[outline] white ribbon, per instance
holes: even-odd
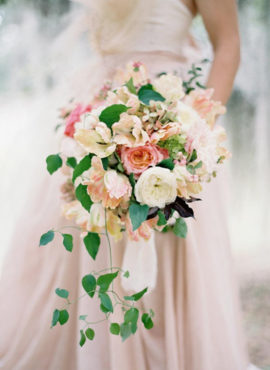
[[[141,240],[137,242],[128,239],[125,250],[124,255],[122,266],[124,271],[129,271],[129,277],[127,278],[122,276],[122,287],[127,291],[132,291],[139,292],[148,286],[148,292],[154,289],[156,285],[157,275],[157,254],[155,244],[154,232],[153,231],[149,240],[139,239]]]

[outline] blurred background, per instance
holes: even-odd
[[[15,221],[19,211],[24,205],[25,199],[21,199],[20,194],[25,194],[24,188],[30,183],[24,180],[38,173],[33,164],[36,156],[40,155],[44,158],[51,151],[44,147],[42,137],[52,131],[57,121],[58,108],[66,101],[60,88],[70,77],[91,55],[87,34],[71,39],[64,35],[80,10],[79,5],[72,4],[67,0],[0,0],[0,152],[1,188],[0,201],[2,230],[0,234],[0,268],[8,248],[8,242],[12,233],[16,232]],[[242,58],[233,93],[228,105],[228,112],[225,122],[229,137],[229,145],[234,156],[230,163],[230,199],[228,204],[229,220],[233,253],[241,290],[241,297],[249,350],[252,362],[264,370],[270,369],[270,199],[269,191],[270,177],[270,82],[269,72],[270,58],[270,0],[238,0],[239,19],[242,42]],[[196,39],[207,49],[210,45],[201,20],[198,16],[194,21],[193,32]],[[31,143],[32,130],[38,130],[39,141]],[[29,144],[33,148],[32,155],[24,155]]]

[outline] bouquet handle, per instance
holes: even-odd
[[[128,239],[126,246],[122,266],[123,271],[129,271],[129,278],[122,277],[122,287],[127,291],[133,291],[137,292],[142,290],[147,287],[148,288],[148,292],[154,289],[156,285],[157,275],[157,254],[155,244],[155,235],[153,230],[151,236],[149,240],[140,239],[139,241],[135,241]]]

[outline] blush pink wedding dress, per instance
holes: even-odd
[[[104,322],[97,326],[95,340],[80,348],[78,344],[81,325],[77,316],[87,314],[92,321],[102,318],[97,302],[84,299],[71,307],[69,323],[49,329],[53,310],[61,305],[61,299],[54,294],[54,289],[58,287],[68,289],[73,300],[79,294],[81,277],[92,270],[107,267],[107,248],[104,240],[97,259],[94,264],[82,245],[78,235],[75,239],[75,247],[71,254],[65,251],[59,238],[46,247],[38,248],[38,242],[41,234],[53,226],[69,224],[60,217],[59,188],[62,180],[60,173],[51,177],[44,171],[44,176],[31,195],[17,228],[4,266],[0,290],[1,297],[0,318],[0,368],[7,370],[246,370],[248,365],[241,325],[241,318],[226,223],[222,175],[206,186],[201,197],[203,201],[194,205],[196,220],[188,220],[188,235],[185,241],[170,234],[156,234],[156,247],[158,258],[158,276],[156,288],[142,299],[140,304],[146,309],[152,308],[155,313],[153,330],[146,331],[140,324],[137,334],[122,343],[120,338],[109,334],[108,323]],[[93,68],[98,68],[100,82],[118,67],[130,60],[139,60],[145,63],[152,74],[167,71],[176,71],[180,74],[187,70],[198,53],[190,44],[189,30],[193,16],[181,0],[152,0],[152,5],[145,10],[137,20],[136,30],[125,36],[125,42],[116,41],[111,49],[99,44],[100,59],[98,64],[89,71],[89,75],[93,74]],[[114,266],[121,266],[125,245],[124,241],[113,247]],[[119,294],[126,294],[118,283]]]

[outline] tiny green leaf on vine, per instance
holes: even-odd
[[[117,277],[118,273],[118,271],[114,272],[116,273],[110,273],[102,275],[99,276],[97,280],[97,285],[99,285],[100,289],[99,291],[102,293],[104,293],[108,290],[110,285],[115,278]]]
[[[125,278],[129,278],[130,274],[128,270],[126,271],[125,272],[123,275]]]
[[[113,307],[111,299],[107,293],[99,293],[99,296],[101,303],[103,309],[104,307],[106,311],[109,312],[113,313]]]
[[[52,321],[51,323],[51,327],[57,326],[56,325],[59,319],[60,313],[61,312],[57,309],[55,309],[53,313]]]
[[[79,320],[85,321],[88,315],[80,315],[79,318]]]
[[[120,325],[120,335],[122,339],[122,341],[124,341],[132,334],[132,330],[131,328],[132,324],[130,322],[126,323],[125,322]]]
[[[77,198],[85,209],[89,212],[91,207],[93,203],[87,191],[87,185],[85,185],[79,184],[75,191],[76,198]]]
[[[115,335],[119,335],[120,331],[120,325],[117,323],[111,323],[110,328],[110,330],[111,334]]]
[[[82,279],[82,285],[84,289],[91,298],[94,296],[96,287],[96,279],[93,275],[89,274],[87,275],[85,275]]]
[[[59,317],[58,322],[59,320],[60,325],[64,325],[68,320],[69,318],[69,314],[67,310],[65,308],[63,311],[62,309],[59,313]]]
[[[100,243],[100,238],[98,234],[97,233],[89,232],[88,232],[87,236],[83,239],[84,243],[85,246],[87,250],[91,257],[95,260],[99,249]]]
[[[129,310],[125,312],[124,318],[124,322],[127,323],[131,322],[131,330],[132,334],[136,334],[135,333],[137,329],[137,323],[139,316],[139,312],[137,308],[130,308]]]
[[[73,236],[70,234],[62,234],[63,238],[63,244],[66,250],[70,252],[72,252],[73,248]]]
[[[63,162],[62,159],[59,154],[54,154],[56,155],[49,155],[46,159],[48,173],[52,174],[56,171],[61,167],[62,167]]]
[[[39,246],[44,246],[51,242],[54,238],[55,233],[54,232],[53,230],[49,230],[49,231],[43,234],[40,239]]]
[[[137,94],[136,89],[134,85],[133,78],[130,78],[129,80],[125,85],[128,89],[130,93],[135,94]]]
[[[143,323],[145,328],[149,330],[150,329],[154,326],[152,319],[150,315],[146,313],[144,313],[141,318],[141,319]]]
[[[75,157],[68,157],[66,161],[66,165],[74,169],[76,167],[77,163],[77,161]]]
[[[129,215],[132,223],[133,229],[133,231],[137,230],[141,225],[147,218],[149,208],[147,205],[143,205],[134,202],[134,203],[131,204],[129,208]]]
[[[85,331],[85,332],[86,337],[90,340],[93,340],[95,336],[95,331],[93,329],[89,328]]]
[[[182,218],[178,218],[175,223],[174,228],[173,226],[173,231],[175,235],[181,238],[186,238],[187,232],[187,226],[185,220]]]
[[[62,289],[58,288],[55,290],[55,292],[59,297],[67,299],[69,295],[69,293],[66,289]]]
[[[86,340],[86,337],[83,330],[80,330],[80,342],[79,343],[81,347],[85,344]]]
[[[146,288],[141,291],[130,296],[124,296],[124,299],[127,300],[133,301],[137,301],[147,292],[148,288]]]
[[[158,218],[159,216],[158,220],[157,225],[160,226],[166,225],[167,221],[163,212],[159,210],[158,213]]]
[[[75,182],[76,178],[80,176],[80,175],[91,167],[91,161],[93,156],[92,154],[88,154],[78,163],[74,169],[72,179],[73,183]]]

